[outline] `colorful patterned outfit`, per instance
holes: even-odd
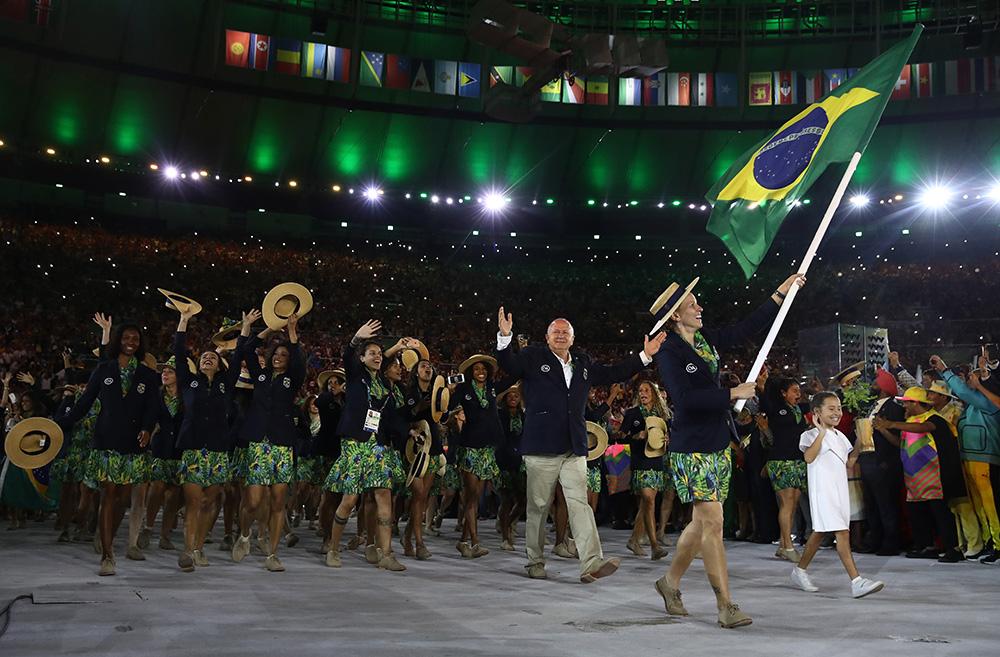
[[[125,454],[112,450],[92,450],[89,455],[87,468],[88,476],[96,482],[108,482],[119,485],[125,485],[145,482],[149,480],[150,465],[146,453],[130,454]]]
[[[100,400],[95,400],[91,408],[83,419],[74,426],[67,454],[53,463],[50,470],[50,480],[65,482],[87,482],[87,463],[96,420],[101,408]],[[76,394],[78,400],[81,394]]]
[[[670,464],[677,496],[681,503],[696,501],[724,502],[728,494],[732,468],[730,447],[717,452],[707,453],[670,453]]]
[[[183,452],[180,461],[179,481],[183,484],[193,484],[205,488],[215,485],[223,485],[230,480],[231,467],[229,461],[229,455],[225,452],[215,452],[204,449],[190,449]]]
[[[350,440],[343,441],[341,455],[333,465],[323,487],[333,492],[356,496],[371,489],[392,489],[394,482],[401,478],[405,481],[405,475],[397,452],[390,446],[379,445],[374,436],[365,442]]]
[[[601,492],[601,471],[599,465],[588,465],[587,472],[587,485],[588,491],[598,494]]]
[[[175,485],[180,484],[181,464],[180,459],[166,459],[150,456],[150,481],[160,481],[168,484]],[[179,396],[172,396],[164,390],[163,395],[163,401],[171,417],[176,417],[179,410],[181,400]]]
[[[807,492],[807,464],[802,460],[773,460],[767,462],[766,467],[774,492],[786,489],[797,489],[803,492]]]
[[[940,463],[934,436],[929,433],[916,433],[903,431],[901,435],[900,452],[908,502],[944,499]],[[908,423],[922,423],[936,412],[932,410],[920,415],[906,418]]]
[[[291,484],[294,477],[293,447],[272,444],[266,440],[262,442],[251,442],[246,449],[244,466],[245,470],[245,485],[250,486],[256,485],[269,486],[277,484]]]
[[[485,481],[494,479],[498,477],[500,472],[495,459],[494,448],[490,447],[476,448],[469,448],[467,447],[462,449],[458,456],[458,465],[459,469],[469,472],[481,480]]]

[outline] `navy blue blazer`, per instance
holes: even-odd
[[[93,439],[93,448],[99,450],[111,450],[124,454],[136,454],[145,451],[139,446],[138,436],[141,431],[152,432],[158,419],[160,376],[142,363],[137,364],[131,387],[126,395],[122,396],[120,368],[117,358],[100,362],[95,368],[81,397],[59,422],[65,431],[71,430],[72,425],[83,418],[98,398],[102,404],[96,421]]]
[[[340,437],[336,434],[342,410],[342,401],[332,393],[324,390],[317,398],[315,403],[319,412],[321,425],[314,446],[314,455],[332,459],[338,458],[341,452]]]
[[[799,404],[799,409],[801,413],[801,421],[797,420],[793,410],[780,395],[776,385],[769,380],[764,393],[760,398],[760,406],[768,421],[768,426],[773,437],[772,446],[768,452],[767,461],[791,460],[798,461],[804,461],[804,454],[799,447],[799,443],[802,433],[811,428],[804,417],[809,410],[808,404]]]
[[[526,409],[520,452],[524,455],[556,455],[571,452],[579,456],[587,455],[587,438],[585,426],[585,411],[591,386],[599,386],[627,380],[645,367],[638,354],[613,365],[596,364],[586,353],[571,351],[573,374],[570,385],[567,389],[561,361],[547,346],[528,346],[516,352],[510,346],[494,352],[499,364],[510,377],[522,380],[522,397]]]
[[[706,362],[675,332],[670,332],[654,359],[662,382],[667,390],[674,412],[671,426],[670,451],[680,453],[708,453],[720,451],[728,446],[732,433],[732,424],[730,391],[720,385],[719,373],[713,375]],[[703,328],[701,332],[710,345],[717,350],[738,345],[770,326],[780,307],[769,299],[735,326],[715,330]]]
[[[400,410],[409,423],[414,423],[423,420],[427,422],[431,430],[432,442],[429,454],[433,456],[444,454],[443,443],[441,432],[441,424],[447,424],[451,408],[441,417],[440,422],[435,422],[431,413],[431,397],[432,387],[425,391],[420,390],[418,381],[417,383],[414,376],[405,393],[405,409]],[[459,442],[456,433],[451,433],[449,437],[449,458],[454,459]]]
[[[304,360],[297,344],[288,344],[289,356],[287,370],[280,375],[275,375],[269,363],[262,369],[255,353],[260,340],[256,337],[251,337],[239,349],[239,357],[246,366],[254,383],[253,396],[240,431],[240,439],[248,443],[267,441],[276,445],[294,447],[298,433],[294,419],[299,410],[295,405],[295,398],[304,381],[306,373]]]
[[[498,413],[498,418],[503,434],[503,441],[496,449],[495,453],[498,466],[501,470],[510,473],[518,472],[522,462],[520,448],[521,432],[512,430],[511,424],[513,417],[506,408],[499,408]],[[524,416],[523,411],[516,409],[516,415],[522,419],[522,429]]]
[[[645,421],[639,406],[629,408],[625,411],[620,427],[620,435],[628,442],[630,449],[630,462],[632,470],[649,470],[660,471],[664,469],[662,456],[656,457],[645,457],[645,449],[646,441],[644,436],[639,440],[638,434],[645,431]]]
[[[357,347],[348,342],[343,355],[343,364],[346,376],[345,398],[336,432],[341,438],[358,441],[367,441],[374,434],[364,429],[365,422],[368,410],[373,409],[384,414],[380,422],[380,431],[382,428],[382,422],[393,422],[386,414],[392,414],[395,407],[392,394],[381,400],[370,399],[370,387],[374,376],[360,360]],[[388,390],[389,386],[379,372],[374,375],[380,379],[384,387]]]
[[[156,431],[151,440],[150,455],[155,458],[170,460],[178,460],[181,456],[181,450],[176,448],[177,439],[184,416],[184,402],[179,403],[176,415],[171,415],[169,410],[163,398],[163,389],[161,389],[158,399],[158,418]]]
[[[205,449],[216,452],[227,452],[230,446],[228,417],[236,384],[240,373],[241,347],[248,339],[240,336],[237,347],[230,355],[228,370],[223,367],[218,371],[210,384],[206,375],[201,373],[191,374],[185,365],[187,356],[185,332],[176,332],[173,349],[176,364],[178,391],[182,398],[185,411],[177,439],[177,446],[180,451],[191,449]]]
[[[504,391],[515,383],[515,379],[508,377],[497,382],[486,380],[485,385],[485,397],[487,404],[485,408],[481,404],[470,380],[458,385],[451,397],[452,408],[461,405],[466,419],[459,438],[459,444],[464,447],[473,448],[495,447],[501,444],[504,438],[504,433],[499,420],[496,402],[496,390]]]

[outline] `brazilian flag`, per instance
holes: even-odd
[[[923,28],[918,24],[909,38],[897,44],[869,63],[846,82],[790,119],[773,134],[742,155],[705,196],[714,206],[707,227],[709,232],[719,237],[731,252],[748,278],[754,273],[764,257],[787,214],[831,163],[848,162],[856,152],[864,152]]]

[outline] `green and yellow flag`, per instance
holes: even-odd
[[[720,181],[705,196],[714,206],[706,229],[720,238],[731,252],[748,278],[755,272],[768,250],[786,215],[831,163],[848,162],[855,152],[864,152],[893,92],[901,70],[906,63],[923,29],[919,24],[908,39],[897,44],[868,64],[847,81],[819,101],[804,109],[734,162]]]

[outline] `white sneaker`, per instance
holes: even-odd
[[[817,592],[819,589],[811,581],[806,570],[803,569],[796,566],[792,570],[790,578],[793,583],[805,592]]]
[[[861,598],[873,593],[880,591],[884,588],[884,583],[880,581],[874,581],[860,576],[852,580],[852,594],[854,598]]]

